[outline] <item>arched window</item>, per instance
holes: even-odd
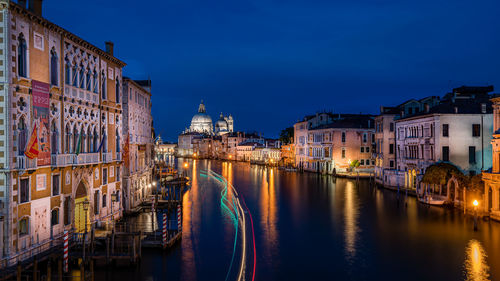
[[[56,208],[51,211],[51,226],[54,226],[59,224],[59,210],[60,209]]]
[[[83,128],[83,125],[80,131],[81,136],[80,139],[81,139],[80,142],[80,153],[86,153],[86,146],[85,148],[86,141],[86,136],[85,132]]]
[[[72,79],[73,81],[72,86],[77,87],[78,85],[78,74],[77,67],[78,66],[74,65],[72,71]]]
[[[78,142],[79,133],[77,129],[76,124],[75,125],[73,131],[72,149],[72,151],[71,153],[76,153]]]
[[[87,148],[86,152],[91,153],[93,152],[92,141],[92,134],[90,126],[89,126],[87,130],[87,140],[86,144]]]
[[[93,152],[96,152],[98,148],[98,136],[96,128],[94,126],[93,137]]]
[[[81,66],[80,71],[79,80],[80,78],[80,87],[81,89],[85,89],[85,72],[83,66]]]
[[[87,88],[86,86],[87,91],[91,91],[91,87],[92,83],[91,78],[91,73],[89,69],[86,74],[86,82]]]
[[[67,85],[71,85],[71,67],[69,61],[66,61],[65,66],[65,82]]]
[[[120,152],[120,136],[118,128],[116,130],[116,152]]]
[[[57,54],[54,48],[51,51],[50,66],[51,74],[50,72],[51,78],[51,85],[53,85],[57,86],[58,84],[58,59]]]
[[[116,79],[115,91],[116,95],[116,103],[120,103],[120,83],[118,77]]]
[[[94,83],[93,92],[97,94],[98,92],[98,75],[96,71],[95,71],[93,75],[93,79],[95,81],[93,81]]]
[[[58,153],[58,136],[57,127],[55,122],[52,122],[51,129],[51,153],[54,155]]]
[[[102,90],[101,88],[102,99],[105,100],[106,98],[106,78],[104,72],[102,74],[101,82]]]
[[[19,220],[19,227],[18,232],[19,230],[19,236],[29,235],[29,217],[24,217],[23,219]]]
[[[22,117],[19,122],[18,125],[19,134],[18,143],[18,151],[20,156],[24,155],[25,149],[26,149],[27,137],[27,129],[24,117]]]
[[[71,131],[69,125],[70,124],[67,124],[65,130],[65,141],[64,146],[65,144],[64,152],[67,154],[71,153],[71,144],[70,146],[71,140]]]
[[[27,77],[27,46],[26,41],[23,34],[21,33],[18,38],[18,75],[21,77]]]
[[[102,145],[102,152],[106,153],[107,151],[107,137],[106,132],[104,126],[101,131],[101,135],[103,140],[101,141],[103,142]]]

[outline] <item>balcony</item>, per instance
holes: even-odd
[[[91,164],[97,164],[99,161],[99,157],[98,153],[83,153],[85,154],[74,155],[73,163],[74,165]]]
[[[37,159],[30,159],[25,156],[17,156],[16,159],[16,168],[21,170],[30,169],[36,169],[37,167]]]
[[[112,153],[110,152],[104,153],[103,151],[102,156],[102,162],[107,163],[109,163],[113,161]]]
[[[78,87],[74,87],[69,85],[65,85],[64,89],[65,95],[66,96],[70,98],[76,98],[91,103],[98,104],[99,101],[98,94],[95,93],[91,91],[87,91],[86,89],[82,89]]]
[[[55,155],[51,155],[51,166],[59,166],[57,167],[64,166],[70,164],[72,164],[72,154],[57,154]]]
[[[63,154],[51,155],[51,166],[55,166],[59,167],[69,165],[78,165],[93,164],[97,164],[99,161],[99,154],[97,153],[83,153],[78,155],[72,154]]]
[[[116,152],[115,155],[115,161],[122,161],[122,156],[121,152]]]

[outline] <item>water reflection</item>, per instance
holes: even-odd
[[[484,281],[489,280],[489,267],[486,260],[487,256],[485,251],[483,247],[479,241],[473,239],[469,241],[469,242],[466,248],[466,257],[464,266],[465,268],[466,281]]]
[[[182,248],[183,252],[182,259],[182,268],[181,273],[184,280],[192,280],[196,279],[195,244],[195,232],[200,224],[201,216],[199,207],[192,203],[199,201],[199,190],[198,179],[197,160],[192,161],[191,188],[183,195],[182,219]]]
[[[356,252],[356,245],[357,237],[359,230],[358,222],[359,214],[359,207],[358,200],[355,188],[351,180],[346,183],[344,195],[345,199],[344,206],[344,211],[345,229],[344,233],[345,237],[345,252],[347,259],[352,261],[354,259]]]
[[[277,212],[277,208],[275,184],[275,174],[274,169],[270,168],[262,168],[262,175],[260,195],[260,200],[259,200],[261,212],[261,223],[264,236],[263,239],[266,245],[265,249],[269,258],[275,251],[277,246],[278,240],[277,219],[278,221]]]

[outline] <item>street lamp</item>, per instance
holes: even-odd
[[[478,216],[477,212],[477,208],[479,204],[480,203],[476,200],[473,201],[474,211],[474,231],[477,231],[477,218],[478,220],[477,216]]]

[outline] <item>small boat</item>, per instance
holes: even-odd
[[[441,206],[444,205],[445,201],[445,199],[433,197],[430,195],[426,195],[424,196],[419,198],[418,200],[423,203],[425,204],[437,206]]]

